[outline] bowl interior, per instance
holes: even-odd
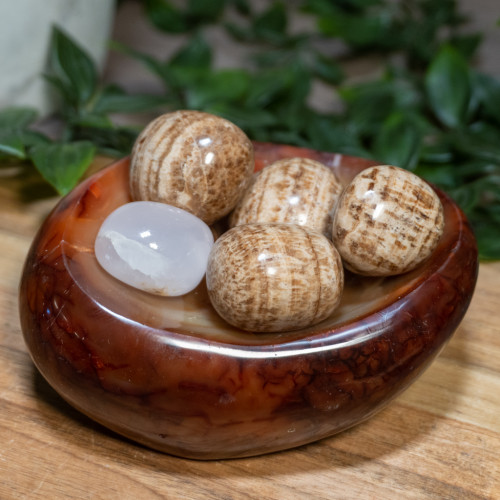
[[[454,214],[458,208],[442,193],[438,191],[444,207],[445,217],[444,233],[437,248],[431,257],[416,269],[406,274],[388,278],[369,278],[346,273],[345,287],[340,307],[329,317],[320,323],[298,331],[268,334],[247,332],[234,328],[219,317],[210,304],[204,279],[195,290],[184,296],[168,298],[150,295],[128,286],[112,277],[101,268],[94,255],[94,242],[100,226],[106,217],[119,206],[131,201],[128,186],[128,169],[129,161],[126,157],[107,168],[76,189],[66,202],[67,212],[63,218],[64,224],[62,228],[65,264],[74,281],[89,298],[111,313],[137,323],[168,332],[232,344],[251,345],[266,345],[284,343],[332,333],[376,312],[382,313],[437,271],[443,263],[457,233]],[[320,161],[333,169],[344,185],[360,171],[374,164],[370,161],[337,154],[321,153],[305,149],[284,146],[278,147],[265,144],[255,144],[256,170],[280,158],[298,156],[306,156]],[[75,199],[79,199],[77,204],[71,203]]]

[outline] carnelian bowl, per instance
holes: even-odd
[[[217,459],[250,456],[287,449],[325,438],[369,418],[409,386],[427,368],[453,334],[467,310],[476,283],[478,266],[476,242],[466,219],[455,203],[438,189],[445,215],[445,231],[434,253],[417,269],[404,275],[388,278],[363,278],[347,273],[344,295],[339,310],[318,325],[298,331],[275,334],[244,332],[225,323],[211,306],[204,282],[186,296],[170,298],[149,295],[117,281],[100,267],[94,255],[94,241],[102,221],[119,206],[130,201],[128,186],[128,159],[123,159],[93,175],[60,201],[39,230],[28,255],[20,285],[20,315],[25,342],[37,368],[59,395],[86,415],[118,433],[157,450],[184,457],[199,459]],[[255,143],[256,170],[283,157],[309,157],[330,166],[344,184],[356,174],[374,163],[363,159],[287,146]]]

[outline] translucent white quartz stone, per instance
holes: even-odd
[[[214,241],[210,228],[200,219],[186,211],[163,203],[143,201],[139,201],[123,205],[110,214],[101,226],[95,242],[95,252],[97,260],[106,271],[119,280],[144,291],[163,296],[177,296],[185,294],[194,289],[200,282],[205,274],[208,256]]]

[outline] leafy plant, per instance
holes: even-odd
[[[63,130],[59,141],[54,142],[32,129],[35,113],[27,109],[6,110],[0,114],[0,154],[18,161],[31,160],[49,182],[62,193],[69,191],[97,151],[118,155],[128,153],[139,130],[115,125],[111,117],[118,112],[130,113],[151,109],[158,113],[172,109],[199,109],[225,117],[239,125],[252,139],[285,143],[366,157],[408,168],[448,192],[460,204],[474,227],[483,259],[499,259],[500,251],[500,81],[475,70],[471,64],[482,37],[477,33],[463,34],[462,29],[467,20],[458,10],[456,0],[411,0],[395,2],[391,0],[300,0],[270,2],[259,12],[249,0],[190,0],[182,4],[161,0],[145,0],[143,10],[153,26],[171,36],[187,35],[187,43],[171,56],[159,59],[115,42],[112,47],[140,61],[163,84],[164,92],[159,96],[129,95],[117,85],[101,85],[92,60],[61,30],[54,30],[48,78],[61,97]],[[233,68],[216,68],[214,48],[207,42],[207,28],[214,24],[225,31],[232,43],[246,45],[252,56]],[[359,57],[379,57],[384,63],[383,74],[354,83],[348,79],[349,69]],[[318,84],[330,89],[329,100],[319,107],[310,100]],[[297,15],[310,21],[299,30],[293,25]]]
[[[165,103],[165,97],[145,95],[128,95],[119,86],[113,85],[102,86],[99,82],[98,74],[95,64],[79,46],[56,26],[53,30],[50,57],[49,72],[45,77],[56,89],[61,100],[60,111],[63,125],[59,140],[54,141],[46,135],[34,130],[33,126],[37,118],[37,110],[25,108],[10,108],[0,111],[0,159],[29,160],[36,168],[47,182],[60,194],[64,195],[72,189],[91,163],[97,151],[112,156],[120,156],[128,153],[139,129],[114,125],[109,115],[113,113],[127,113],[157,108]]]

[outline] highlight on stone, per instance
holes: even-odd
[[[131,286],[153,294],[164,296],[176,296],[183,295],[195,289],[204,277],[209,254],[214,242],[212,231],[201,219],[182,209],[158,202],[140,201],[126,204],[118,208],[106,218],[100,229],[95,242],[95,255],[101,266],[110,274],[119,280]]]

